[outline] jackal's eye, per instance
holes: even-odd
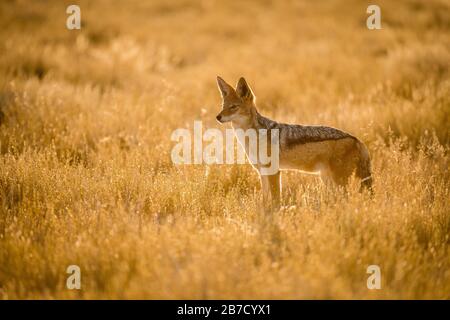
[[[233,105],[229,108],[232,110],[236,110],[239,106],[240,105]]]

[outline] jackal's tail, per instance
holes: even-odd
[[[366,147],[362,142],[358,141],[357,143],[357,147],[359,151],[359,160],[356,172],[357,176],[361,179],[361,189],[366,189],[372,192],[372,186],[373,180],[371,170],[371,162],[369,153]]]

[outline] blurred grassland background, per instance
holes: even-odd
[[[0,298],[279,298],[450,299],[450,212],[449,208],[450,82],[450,2],[441,0],[313,1],[102,1],[0,1],[0,8]],[[202,120],[205,128],[222,128],[214,121],[221,103],[215,80],[217,74],[232,83],[244,75],[256,94],[260,113],[280,121],[335,126],[353,133],[367,144],[373,159],[375,197],[359,194],[354,180],[347,195],[327,191],[316,178],[291,172],[283,174],[283,204],[296,207],[277,213],[269,224],[261,216],[260,189],[257,175],[249,165],[174,166],[170,160],[172,130],[192,127],[194,120]],[[66,289],[66,267],[72,263],[81,266],[82,291]],[[66,30],[66,6],[77,3],[81,9],[82,30]],[[382,31],[366,29],[367,5],[376,3],[381,7]],[[381,266],[382,290],[367,290],[366,267],[373,264]]]

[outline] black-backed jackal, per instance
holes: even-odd
[[[371,189],[372,182],[370,158],[367,148],[360,140],[350,134],[332,127],[322,126],[316,126],[296,125],[280,123],[262,116],[257,111],[253,92],[246,82],[244,78],[240,78],[235,89],[218,76],[217,83],[223,99],[222,111],[216,117],[220,123],[231,122],[233,129],[240,129],[244,130],[253,129],[257,130],[265,129],[269,132],[274,129],[278,129],[279,149],[279,169],[284,170],[299,170],[304,172],[319,173],[321,178],[326,182],[332,182],[338,185],[345,186],[350,176],[355,172],[357,177],[361,179],[361,187]],[[267,175],[261,174],[261,166],[251,163],[260,174],[264,203],[268,205],[270,197],[272,208],[279,208],[280,204],[281,190],[280,172],[278,170],[275,174]],[[247,148],[246,150],[247,156],[249,156]]]

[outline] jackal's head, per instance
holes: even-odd
[[[255,102],[255,97],[251,89],[248,85],[245,79],[241,77],[238,82],[235,89],[224,81],[221,77],[217,76],[217,81],[219,90],[222,96],[222,111],[217,115],[216,119],[222,123],[233,121],[240,123],[249,122],[256,111]]]

